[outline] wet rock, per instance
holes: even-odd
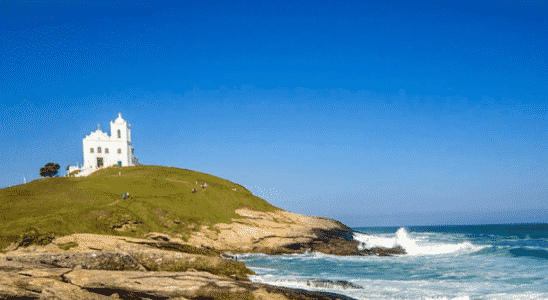
[[[289,250],[294,251],[294,253],[303,253],[307,251],[312,252],[318,252],[331,255],[350,256],[364,256],[368,255],[389,256],[396,254],[406,254],[405,249],[400,246],[397,246],[392,248],[374,247],[370,249],[365,249],[361,250],[357,247],[361,244],[357,241],[351,241],[341,238],[333,238],[329,239],[314,239],[313,241],[306,243],[298,243],[283,245],[282,247]]]
[[[136,244],[147,245],[159,249],[164,250],[168,250],[185,253],[203,255],[208,256],[217,257],[221,255],[221,251],[216,250],[206,245],[201,248],[189,245],[179,243],[175,242],[165,241],[156,241],[152,242],[146,241],[141,242],[133,242]]]
[[[363,289],[363,287],[344,280],[339,280],[335,281],[331,280],[320,279],[316,280],[312,280],[308,281],[309,285],[311,286],[318,287],[333,288],[354,289]]]
[[[290,282],[303,283],[310,287],[329,288],[352,289],[363,289],[363,287],[355,284],[351,282],[344,280],[336,280],[316,279],[311,279],[307,280],[295,280]],[[287,282],[287,280],[279,279],[272,282]]]
[[[373,247],[374,248],[364,250],[368,255],[389,256],[393,255],[394,254],[407,254],[407,253],[404,248],[398,245],[399,246],[391,247],[393,248]]]

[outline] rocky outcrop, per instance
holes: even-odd
[[[75,285],[51,278],[44,277],[49,273],[45,270],[40,274],[36,273],[32,274],[16,274],[0,271],[0,299],[78,299],[101,300],[112,300],[112,298],[107,296],[90,292]]]
[[[405,254],[405,249],[398,247],[389,249],[379,248],[362,250],[358,249],[359,242],[354,241],[352,229],[333,219],[318,217],[312,217],[295,214],[284,211],[270,212],[260,212],[243,209],[235,211],[243,218],[233,220],[232,224],[214,224],[216,231],[203,227],[192,235],[187,243],[198,247],[207,246],[214,249],[218,249],[235,253],[261,253],[270,254],[301,253],[312,251],[335,255],[378,255],[387,256],[395,254]]]
[[[0,299],[210,299],[214,300],[241,299],[285,300],[290,299],[352,299],[345,296],[329,293],[281,287],[250,281],[246,276],[255,274],[230,254],[257,252],[269,254],[319,252],[335,255],[374,255],[385,256],[405,253],[403,248],[376,248],[360,250],[351,229],[339,222],[327,218],[309,217],[282,211],[267,213],[241,209],[236,212],[243,218],[233,220],[232,224],[215,224],[212,228],[203,226],[185,242],[178,236],[171,236],[165,233],[151,232],[139,238],[93,234],[77,234],[54,238],[49,245],[23,247],[19,244],[12,244],[0,258]],[[348,281],[306,280],[307,287],[362,288]]]
[[[117,270],[121,271],[136,270],[146,271],[145,267],[137,260],[125,253],[106,251],[100,252],[92,251],[94,252],[80,253],[73,253],[69,252],[65,253],[51,253],[35,254],[13,255],[6,255],[4,260],[35,264],[40,264],[60,268],[73,268],[79,265],[86,269],[105,270]]]
[[[222,258],[220,251],[188,245],[182,245],[160,238],[147,240],[123,237],[87,234],[76,234],[54,239],[51,245],[21,247],[0,256],[0,299],[179,299],[209,299],[213,300],[240,299],[286,300],[291,299],[352,299],[341,295],[273,286],[268,284],[251,282],[246,276],[254,273],[245,267],[244,263],[231,259]],[[72,243],[77,246],[63,250],[57,246]],[[90,251],[90,245],[102,250]],[[148,237],[157,237],[155,233]]]
[[[349,300],[352,298],[332,293],[318,292],[273,286],[268,284],[256,283],[236,278],[215,275],[207,272],[190,269],[183,272],[148,271],[91,270],[84,269],[80,264],[73,268],[53,268],[53,260],[31,259],[27,257],[20,259],[12,254],[9,261],[3,256],[0,262],[0,299],[56,299],[60,300],[77,299],[102,300],[113,299],[171,299],[175,300],[194,299],[210,299],[214,300],[239,299],[286,300],[290,299]],[[41,257],[48,254],[43,253]]]
[[[251,270],[247,269],[244,263],[219,257],[214,257],[154,249],[147,247],[129,244],[123,251],[94,251],[75,253],[70,252],[62,253],[21,253],[13,254],[9,253],[2,258],[7,262],[25,263],[37,266],[42,266],[62,268],[74,268],[78,266],[84,269],[91,270],[136,271],[185,271],[191,269],[201,270],[209,272],[213,274],[224,276],[234,276],[238,278],[246,278],[246,276],[254,274]]]
[[[305,285],[309,287],[332,288],[347,289],[363,289],[363,287],[355,284],[351,282],[343,280],[332,280],[320,279],[298,280],[293,280],[289,281],[281,279],[269,281],[272,282],[283,282],[300,283]]]

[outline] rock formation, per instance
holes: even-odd
[[[280,287],[250,281],[247,276],[255,274],[231,255],[239,253],[264,253],[268,254],[299,253],[314,251],[336,255],[389,255],[406,253],[401,247],[389,249],[379,248],[358,250],[358,242],[353,240],[353,231],[341,223],[331,219],[298,215],[283,211],[275,212],[258,212],[240,208],[237,212],[242,217],[229,224],[215,224],[212,230],[204,226],[185,242],[179,237],[173,237],[163,233],[149,233],[140,238],[82,233],[54,238],[49,245],[24,247],[13,243],[0,258],[0,299],[219,299],[276,299],[352,299],[345,296],[330,293]],[[361,288],[348,282],[331,281],[318,279],[308,281],[308,287],[326,287]],[[131,220],[132,224],[138,224],[139,220]]]

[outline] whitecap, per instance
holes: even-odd
[[[429,242],[423,238],[419,239],[411,237],[405,228],[401,227],[396,233],[394,237],[379,236],[356,233],[354,235],[354,239],[360,242],[360,249],[379,247],[391,248],[399,245],[405,249],[408,255],[425,255],[456,254],[475,252],[490,246],[476,246],[467,241],[456,244],[437,242]]]

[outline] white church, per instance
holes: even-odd
[[[86,176],[99,169],[105,167],[109,167],[115,165],[121,167],[139,165],[138,160],[134,155],[134,149],[131,140],[131,126],[122,117],[120,112],[117,119],[110,122],[110,136],[105,132],[100,129],[99,124],[97,130],[92,132],[83,139],[83,144],[84,162],[82,167],[76,166],[72,166],[68,167],[68,174],[80,169],[80,171],[76,176]]]

